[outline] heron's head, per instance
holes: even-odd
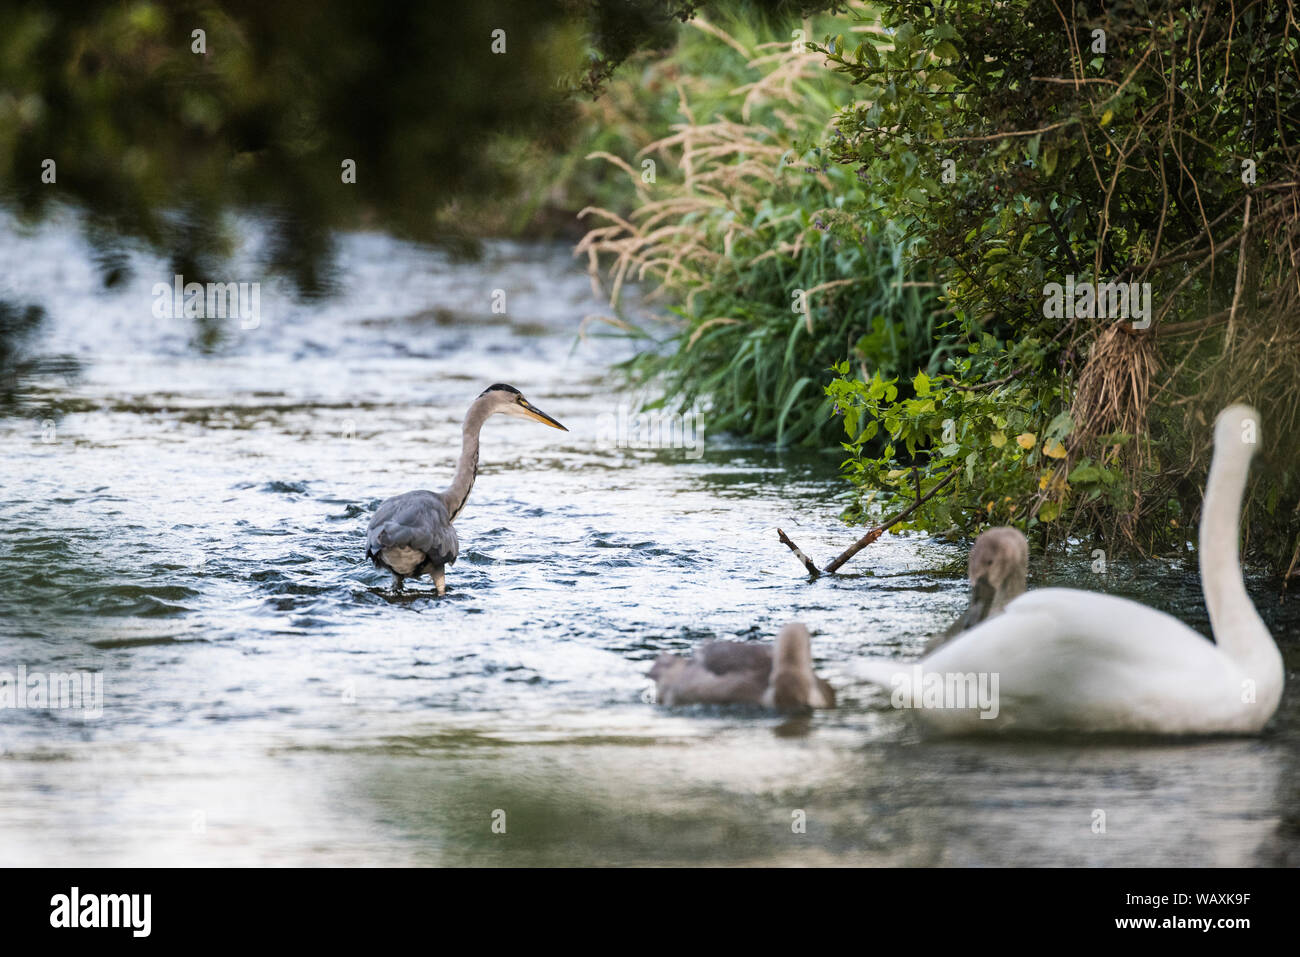
[[[978,537],[970,553],[968,575],[973,589],[969,606],[959,621],[957,630],[967,630],[997,611],[1026,590],[1028,561],[1028,545],[1024,535],[1017,529],[1007,526],[987,530]]]
[[[480,395],[478,400],[488,403],[488,414],[500,413],[537,421],[560,430],[569,431],[560,422],[533,406],[517,389],[510,385],[498,383],[491,386]]]

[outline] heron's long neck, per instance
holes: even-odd
[[[1207,483],[1200,527],[1199,562],[1204,595],[1216,643],[1230,657],[1244,666],[1265,662],[1278,654],[1276,646],[1248,596],[1242,574],[1239,555],[1239,519],[1249,466],[1249,450],[1246,444],[1231,441],[1217,443]]]
[[[448,509],[450,519],[454,521],[466,503],[475,480],[478,466],[480,433],[483,424],[490,413],[486,405],[477,401],[470,406],[463,424],[462,452],[452,482],[442,495]]]

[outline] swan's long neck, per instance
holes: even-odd
[[[810,650],[807,646],[796,640],[789,640],[785,641],[777,640],[773,663],[773,675],[784,673],[804,675],[812,673],[812,664]]]
[[[1249,597],[1244,584],[1239,557],[1239,520],[1253,447],[1229,432],[1216,435],[1215,450],[1207,483],[1200,527],[1199,562],[1204,595],[1216,644],[1249,673],[1258,669],[1268,671],[1271,664],[1280,661],[1278,650]]]
[[[446,490],[441,493],[449,511],[450,520],[454,521],[466,504],[477,474],[481,427],[491,412],[488,404],[480,399],[471,404],[463,424],[462,451],[453,480]]]
[[[806,709],[811,705],[815,680],[812,670],[810,645],[806,631],[799,626],[792,625],[782,630],[776,639],[768,688],[763,697],[764,705],[781,711]]]
[[[770,681],[775,682],[781,677],[796,679],[810,691],[815,679],[812,660],[810,637],[805,629],[800,626],[791,625],[784,629],[778,636],[775,643]]]

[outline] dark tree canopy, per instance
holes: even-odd
[[[225,211],[256,210],[274,225],[267,266],[290,274],[307,293],[318,289],[330,228],[370,224],[419,240],[466,242],[473,226],[437,217],[455,197],[511,199],[512,169],[494,145],[503,136],[527,136],[543,148],[560,148],[571,128],[573,96],[592,92],[630,52],[671,45],[677,22],[701,4],[660,0],[476,0],[472,2],[357,2],[267,3],[248,0],[73,2],[42,1],[0,4],[0,204],[32,221],[64,203],[83,210],[96,246],[108,249],[121,238],[142,240],[168,253],[188,275],[210,272],[227,244]],[[777,17],[802,6],[783,1],[733,5]],[[355,183],[344,182],[344,162],[355,163]]]

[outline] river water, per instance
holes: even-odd
[[[126,281],[107,291],[69,222],[26,234],[0,227],[0,301],[41,303],[49,316],[24,343],[27,359],[0,423],[0,672],[103,672],[103,715],[38,708],[0,710],[0,863],[75,865],[576,864],[1238,865],[1300,862],[1300,710],[1293,685],[1269,731],[1259,739],[1194,741],[947,741],[926,739],[877,692],[848,678],[855,656],[914,653],[964,605],[960,547],[923,538],[885,537],[835,576],[809,583],[775,534],[780,525],[823,563],[858,534],[839,524],[836,453],[774,453],[705,431],[702,451],[611,446],[608,427],[627,400],[608,366],[631,353],[626,340],[576,336],[581,317],[603,310],[564,247],[500,243],[469,264],[373,234],[340,237],[337,297],[306,305],[264,282],[258,326],[154,317],[152,285],[172,279],[163,263],[135,254]],[[497,417],[485,427],[479,481],[458,526],[462,546],[443,601],[416,583],[400,601],[363,557],[366,518],[384,497],[413,488],[442,488],[452,473],[466,404],[496,381],[513,384],[571,431]],[[720,710],[671,712],[645,702],[654,656],[713,637],[766,641],[795,617],[812,626],[819,671],[840,689],[842,708],[797,721]],[[1084,549],[1035,572],[1032,585],[1065,584],[1137,596],[1207,630],[1195,573],[1154,561],[1094,575]],[[1296,604],[1262,588],[1255,596],[1296,670]],[[493,290],[505,290],[506,314],[492,313]]]

